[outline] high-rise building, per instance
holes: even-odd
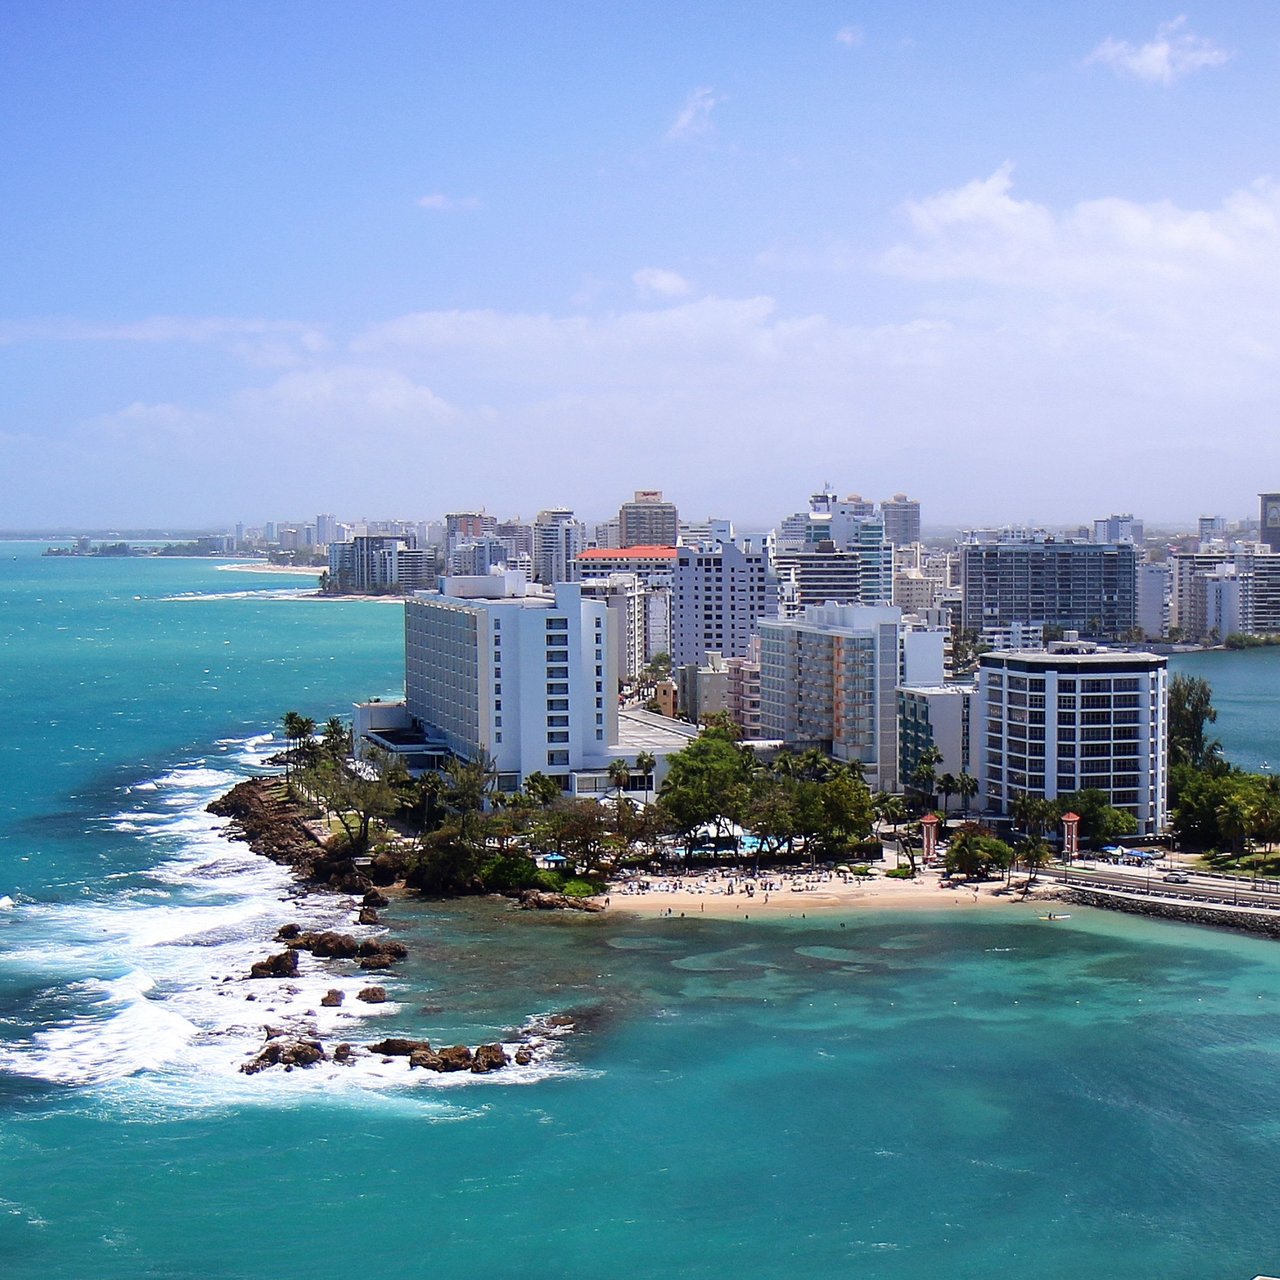
[[[624,573],[584,579],[580,582],[583,600],[603,601],[609,610],[612,633],[615,637],[611,692],[616,693],[621,683],[634,679],[647,663],[647,604],[648,588],[637,575]]]
[[[905,494],[899,493],[880,504],[885,539],[896,547],[919,542],[921,533],[920,502],[910,499]]]
[[[862,561],[858,551],[839,550],[829,541],[807,550],[780,552],[774,558],[774,571],[778,581],[779,615],[788,617],[797,616],[809,605],[827,603],[860,603],[862,598]]]
[[[443,593],[421,593],[406,602],[406,707],[412,719],[438,734],[450,752],[467,760],[485,756],[517,786],[534,770],[566,779],[572,770],[605,767],[610,759],[609,746],[617,741],[617,698],[610,686],[611,660],[607,605],[598,600],[584,600],[578,584],[557,584],[555,592],[528,592],[521,573],[473,578],[445,578]]]
[[[777,614],[777,585],[765,552],[727,542],[698,547],[681,546],[676,549],[673,586],[671,658],[675,666],[702,662],[706,653],[715,651],[727,657],[746,657],[761,619]]]
[[[1133,630],[1136,620],[1136,551],[1132,543],[1104,544],[1043,537],[1031,540],[966,543],[962,548],[962,576],[964,597],[963,628],[980,635],[986,627],[1032,622],[1074,631],[1091,638],[1120,638]]]
[[[810,607],[800,618],[764,620],[760,623],[761,732],[766,739],[777,739],[794,748],[815,746],[841,759],[861,762],[869,786],[894,790],[898,783],[897,689],[901,685],[941,685],[944,677],[945,629],[913,629],[904,624],[900,609],[890,606],[826,605]]]
[[[1093,541],[1099,543],[1121,543],[1126,542],[1141,545],[1145,537],[1143,521],[1134,517],[1130,512],[1125,514],[1114,514],[1104,519],[1095,520],[1093,526]]]
[[[539,512],[533,525],[533,566],[535,579],[545,586],[572,580],[575,559],[585,547],[584,528],[576,519],[571,509],[559,508]]]
[[[677,507],[672,503],[663,500],[662,492],[655,490],[635,491],[632,501],[623,503],[619,512],[619,545],[623,547],[635,545],[675,545],[679,535],[679,520]]]
[[[1260,540],[1265,543],[1272,552],[1280,552],[1280,493],[1260,493]]]
[[[325,513],[317,515],[315,522],[316,536],[316,542],[325,547],[330,543],[338,540],[336,517],[332,514]]]
[[[351,541],[329,543],[328,566],[330,576],[340,591],[362,593],[416,590],[432,586],[439,567],[436,548],[415,548],[407,539],[386,535],[357,535]]]
[[[1135,816],[1140,836],[1157,835],[1164,829],[1167,811],[1167,659],[1152,654],[1111,651],[1086,643],[1058,642],[1039,652],[997,651],[980,657],[978,699],[983,741],[979,779],[983,809],[990,814],[1009,815],[1018,794],[1054,799],[1084,789],[1100,790],[1110,804]]]
[[[450,553],[460,543],[495,534],[497,522],[495,518],[482,512],[455,512],[445,514],[445,550]]]

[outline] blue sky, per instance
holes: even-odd
[[[1084,519],[1130,508],[1153,521],[1251,513],[1257,488],[1280,488],[1280,173],[1276,128],[1280,9],[1260,2],[1196,6],[978,3],[601,4],[49,3],[0,12],[0,525],[257,521],[314,514],[427,516],[479,503],[503,515],[564,503],[598,518],[638,487],[662,487],[689,515],[729,515],[758,526],[796,508],[823,480],[877,499],[903,489],[923,500],[925,523]]]

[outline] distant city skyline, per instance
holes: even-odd
[[[0,267],[0,522],[6,526],[210,526],[292,510],[439,513],[476,504],[527,517],[559,502],[597,520],[639,486],[662,487],[688,516],[724,515],[767,528],[826,478],[877,501],[904,490],[921,501],[926,528],[991,523],[1071,524],[1130,509],[1154,526],[1192,524],[1202,514],[1250,519],[1259,487],[1280,486],[1280,175],[1270,115],[1280,56],[1280,10],[1213,0],[1186,14],[1154,5],[1025,7],[800,1],[768,14],[721,2],[624,10],[537,4],[520,7],[199,3],[164,10],[110,1],[11,7],[0,18],[0,230],[7,249]]]

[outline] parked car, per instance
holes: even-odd
[[[1190,884],[1189,876],[1181,873],[1171,873],[1166,875],[1162,878],[1165,883],[1178,884]]]

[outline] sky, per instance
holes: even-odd
[[[0,527],[216,525],[314,516],[427,518],[477,506],[504,517],[560,505],[603,519],[637,488],[662,488],[687,517],[728,516],[751,528],[776,522],[824,484],[877,500],[902,490],[921,500],[924,524],[1070,523],[1130,510],[1154,523],[1254,514],[1258,489],[1280,489],[1280,5],[1246,0],[1195,5],[887,0],[881,3],[390,2],[43,0],[0,10]]]

